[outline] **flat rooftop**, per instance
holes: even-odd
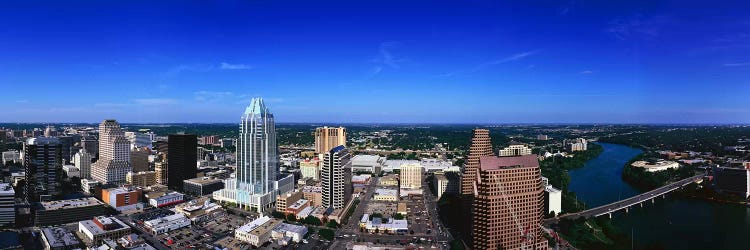
[[[111,230],[104,230],[101,228],[91,220],[79,221],[79,225],[84,227],[94,235],[104,234],[108,231],[112,231],[124,229],[129,228],[125,223],[114,217],[105,217],[101,216],[96,219],[104,224],[109,225],[114,224],[119,225]]]
[[[80,244],[80,241],[68,230],[61,227],[51,227],[42,229],[42,233],[47,240],[49,244],[52,248],[61,248],[67,246],[71,246]]]
[[[515,167],[539,167],[539,163],[536,155],[530,154],[532,155],[515,156],[507,157],[485,156],[480,158],[480,164],[482,170],[487,170],[508,168]]]
[[[54,210],[75,208],[91,206],[103,205],[105,204],[95,198],[91,197],[74,199],[65,200],[61,200],[45,202],[40,202],[42,210]]]
[[[193,183],[201,185],[216,183],[219,182],[223,182],[219,179],[211,177],[197,177],[199,178],[194,178],[186,180],[183,181],[186,182]]]

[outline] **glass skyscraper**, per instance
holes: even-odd
[[[236,203],[242,207],[255,209],[259,211],[265,211],[272,206],[277,194],[293,190],[293,176],[289,175],[277,179],[277,171],[279,162],[274,117],[261,98],[254,98],[246,109],[241,118],[239,130],[239,137],[237,142],[236,161],[237,165],[234,178],[226,179],[224,189],[214,192],[213,196],[217,200]]]

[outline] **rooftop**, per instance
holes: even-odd
[[[300,199],[298,200],[292,204],[288,206],[288,208],[293,209],[298,209],[302,206],[308,202],[308,200],[304,199]]]
[[[74,208],[92,206],[103,205],[105,204],[95,198],[91,197],[74,199],[64,200],[60,200],[45,202],[40,203],[42,210],[53,210]]]
[[[144,222],[144,224],[151,225],[151,226],[166,223],[183,219],[188,219],[182,214],[178,213],[176,214],[167,216],[151,220]]]
[[[397,190],[393,189],[376,189],[375,192],[376,195],[383,195],[396,196],[398,195]]]
[[[61,248],[67,246],[71,246],[80,244],[80,242],[71,232],[64,228],[60,227],[50,227],[42,229],[42,233],[43,233],[49,244],[53,248]]]
[[[263,216],[256,219],[236,229],[236,231],[238,231],[248,233],[258,227],[262,225],[271,220],[271,218],[267,216]]]
[[[536,155],[531,155],[515,156],[507,157],[485,156],[481,157],[480,160],[481,170],[487,170],[498,169],[514,167],[539,167],[539,163]]]
[[[306,232],[307,230],[308,229],[304,226],[294,225],[292,224],[282,223],[277,226],[277,227],[273,229],[274,231],[285,232],[292,232],[299,233],[301,234]]]
[[[79,221],[79,226],[85,227],[90,232],[95,235],[103,234],[109,231],[118,230],[122,229],[129,228],[128,226],[118,219],[114,217],[108,217],[100,216],[95,218],[96,220],[105,225],[118,225],[111,230],[105,230],[100,227],[92,220]]]
[[[369,164],[367,165],[373,164],[377,164],[385,159],[384,158],[384,157],[377,155],[357,155],[351,158],[351,160],[353,164],[357,165],[364,164]]]
[[[211,177],[197,177],[199,178],[194,178],[186,180],[183,181],[202,185],[215,183],[219,182],[223,182],[219,179]]]
[[[14,190],[11,185],[10,183],[0,183],[0,195],[10,196],[14,196],[15,194]]]

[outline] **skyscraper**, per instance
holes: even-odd
[[[103,184],[122,184],[126,183],[126,174],[132,171],[129,161],[130,157],[130,143],[126,138],[119,124],[116,120],[104,120],[99,126],[99,159],[93,164],[92,169],[91,177]]]
[[[60,191],[60,181],[62,177],[62,146],[57,138],[51,137],[38,137],[29,139],[24,145],[24,163],[26,183],[24,190],[24,199],[28,202],[40,200],[40,196],[45,195],[57,195]]]
[[[476,180],[477,173],[480,166],[480,157],[485,156],[493,156],[491,141],[489,134],[489,130],[485,129],[475,129],[473,138],[472,139],[472,144],[470,145],[469,154],[466,162],[464,168],[462,180],[462,194],[467,195],[474,195],[474,184]]]
[[[288,175],[282,178],[277,177],[279,162],[274,117],[261,98],[254,98],[244,112],[241,118],[239,136],[236,147],[237,166],[234,179],[226,180],[224,189],[214,192],[214,199],[222,201],[233,202],[243,207],[255,209],[259,211],[265,211],[273,206],[277,194],[291,191],[294,186],[293,175]],[[170,147],[168,155],[172,153]]]
[[[473,220],[473,248],[478,250],[485,249],[548,249],[547,240],[542,236],[540,228],[544,213],[544,192],[538,160],[535,155],[504,157],[486,156],[480,158],[480,168],[475,185],[477,192],[474,199]]]
[[[82,148],[74,155],[73,160],[74,165],[80,170],[80,179],[91,179],[91,170],[93,155],[84,148]]]
[[[340,145],[346,146],[346,129],[342,127],[334,128],[336,127],[329,127],[325,126],[316,128],[315,135],[315,150],[316,154],[324,154],[331,150],[331,149]]]
[[[347,180],[351,182],[351,176],[347,176],[346,171],[350,171],[351,167],[351,156],[348,149],[342,145],[335,147],[325,154],[323,166],[321,172],[321,183],[323,188],[322,199],[323,207],[337,209],[343,208],[347,200],[351,194],[349,190],[351,184],[347,185]]]
[[[167,181],[169,189],[182,190],[183,181],[189,179],[195,178],[197,174],[197,136],[193,134],[173,134],[168,135],[167,148],[167,158],[166,165],[168,169],[167,172]]]
[[[81,148],[87,151],[92,157],[96,159],[98,157],[99,149],[99,144],[97,139],[93,137],[89,136],[84,136],[81,140]]]
[[[480,167],[480,156],[493,156],[491,141],[489,134],[489,130],[485,129],[475,129],[469,151],[469,154],[463,170],[463,176],[461,180],[461,190],[463,207],[463,211],[468,214],[472,214],[473,206],[473,200],[476,193],[476,189],[475,184],[477,179],[478,171]],[[462,225],[464,225],[463,231],[468,234],[469,237],[467,237],[469,241],[473,240],[472,235],[472,219]]]

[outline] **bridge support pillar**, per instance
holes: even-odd
[[[629,212],[629,207],[625,207],[625,211],[626,213]]]
[[[643,207],[643,203],[641,203],[643,202],[639,203],[641,207]]]
[[[662,198],[665,198],[666,195],[664,194],[663,193]]]
[[[609,218],[612,219],[612,213],[608,213]]]
[[[652,200],[652,204],[655,204],[655,201],[652,197],[651,202]]]

